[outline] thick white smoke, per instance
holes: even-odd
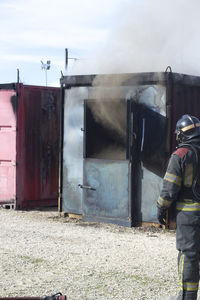
[[[199,36],[200,28],[200,20],[199,16],[200,6],[200,0],[131,0],[125,1],[122,7],[120,7],[118,17],[116,21],[116,26],[110,30],[110,35],[105,47],[103,48],[91,58],[85,61],[80,60],[73,70],[73,74],[92,74],[113,73],[158,72],[164,71],[169,64],[172,68],[172,71],[194,75],[200,75],[200,40]]]
[[[195,75],[200,75],[200,40],[199,36],[200,28],[200,20],[199,16],[200,8],[200,0],[124,0],[124,4],[120,8],[115,28],[111,29],[109,37],[105,47],[103,48],[91,58],[85,61],[80,60],[72,74],[119,74],[118,78],[114,77],[115,82],[120,87],[122,80],[120,73],[126,73],[128,77],[132,75],[127,73],[147,72],[164,72],[168,66],[171,66],[173,72]],[[109,97],[107,98],[105,92],[107,76],[97,76],[93,84],[93,98],[97,100],[95,105],[91,108],[96,119],[108,128],[112,128],[117,134],[124,138],[126,135],[126,124],[125,113],[120,114],[115,103],[110,103],[110,106],[104,104],[104,100],[123,98],[119,90],[109,90]],[[127,108],[121,103],[121,112]],[[99,90],[98,87],[104,87]]]

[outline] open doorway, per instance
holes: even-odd
[[[126,101],[122,100],[110,101],[104,101],[86,100],[85,103],[85,152],[84,154],[85,158],[105,159],[112,160],[125,160],[127,151],[127,108]]]

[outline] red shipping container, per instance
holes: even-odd
[[[56,206],[58,205],[58,189],[59,167],[59,152],[60,144],[59,140],[60,132],[60,112],[61,104],[60,89],[52,87],[31,86],[20,84],[4,84],[0,86],[0,141],[1,145],[0,150],[0,205],[5,204],[13,204],[16,209],[23,209]]]

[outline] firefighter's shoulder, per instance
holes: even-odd
[[[176,155],[182,158],[189,152],[189,149],[184,147],[181,147],[179,148],[173,152],[173,155]]]

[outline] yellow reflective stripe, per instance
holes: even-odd
[[[184,255],[182,252],[179,260],[179,273],[178,271],[179,275],[179,281],[180,289],[183,290],[183,274],[184,260]]]
[[[180,211],[200,211],[200,203],[196,202],[191,203],[187,202],[177,202],[176,205],[176,209]],[[186,198],[186,201],[190,201],[189,199],[187,200]]]
[[[159,197],[158,202],[158,204],[164,207],[168,207],[167,208],[171,205],[171,202],[167,200],[163,199],[165,198]]]
[[[189,125],[185,127],[184,126],[181,130],[184,132],[193,128],[195,128],[195,126],[196,125],[193,124]]]
[[[179,186],[181,186],[181,177],[175,175],[167,172],[166,173],[164,177],[164,180],[166,180],[170,182],[174,183]]]
[[[183,285],[183,289],[187,291],[197,291],[198,289],[198,284],[199,286],[198,282],[184,282]]]
[[[194,204],[195,203],[195,205],[199,203],[197,202],[194,202],[193,199],[182,199],[185,201],[182,203],[190,204]]]
[[[185,186],[190,187],[192,186],[193,176],[193,165],[191,164],[187,164],[185,170],[184,184]]]
[[[200,127],[200,123],[195,123],[197,124],[192,124],[182,128],[181,130],[184,132],[191,129],[196,127]]]
[[[181,251],[181,253],[179,261],[179,267],[178,271],[179,277],[179,282],[180,290],[183,291],[183,290],[188,291],[197,291],[198,289],[199,282],[184,282],[183,279],[184,262],[184,255]]]

